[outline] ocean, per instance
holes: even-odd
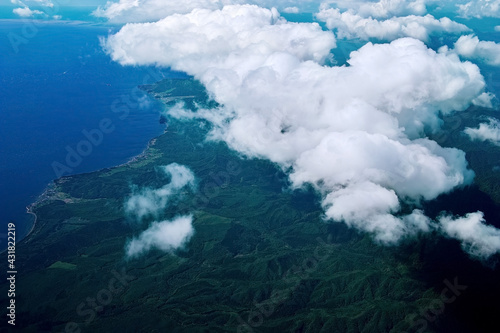
[[[145,83],[152,83],[164,77],[175,77],[183,74],[152,68],[123,67],[113,62],[100,48],[98,36],[105,36],[115,27],[94,23],[6,20],[0,20],[0,241],[0,248],[4,248],[8,222],[15,222],[18,242],[32,227],[32,217],[26,213],[26,206],[36,200],[50,182],[62,175],[81,173],[121,164],[138,154],[145,148],[149,140],[163,132],[164,126],[159,123],[160,104],[144,95],[136,86]]]

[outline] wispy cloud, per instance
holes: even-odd
[[[25,1],[17,0],[11,0],[12,4],[21,6],[21,7],[13,9],[13,13],[19,16],[24,18],[28,18],[38,16],[42,16],[46,17],[48,16],[45,12],[38,10],[34,10],[29,7],[29,4],[33,4],[37,6],[52,8],[54,7],[53,1],[47,0],[23,0]]]
[[[128,216],[140,222],[147,217],[159,218],[166,207],[182,197],[182,191],[188,188],[195,189],[195,177],[191,170],[184,166],[176,163],[173,163],[159,168],[166,175],[170,177],[170,182],[166,185],[158,189],[145,188],[132,195],[125,203],[125,210]],[[146,230],[139,235],[128,242],[126,246],[126,256],[129,258],[137,257],[153,248],[156,248],[167,252],[171,252],[184,246],[194,233],[194,230],[192,225],[193,219],[192,215],[177,217],[171,220],[153,221]]]
[[[177,198],[181,194],[181,190],[187,187],[194,188],[195,184],[195,179],[194,175],[187,167],[174,163],[160,167],[160,170],[168,176],[170,176],[170,183],[158,189],[144,188],[137,191],[125,202],[125,212],[134,219],[141,221],[147,217],[158,217],[162,210],[164,210],[171,201]]]
[[[176,217],[172,220],[167,220],[159,222],[153,222],[148,229],[142,232],[139,236],[132,239],[126,244],[126,256],[130,258],[137,257],[154,248],[167,252],[171,252],[184,246],[194,234],[194,230],[192,225],[193,219],[192,215]]]
[[[293,13],[295,14],[300,12],[300,9],[297,7],[287,7],[283,9],[283,12],[288,13]]]

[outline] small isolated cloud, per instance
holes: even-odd
[[[52,8],[55,7],[51,0],[27,0],[23,1],[19,0],[11,0],[11,3],[15,5],[21,6],[21,7],[13,9],[13,13],[19,16],[24,18],[28,18],[36,16],[48,16],[45,12],[38,10],[32,10],[29,6],[29,4],[33,4],[37,6]]]
[[[54,6],[53,2],[50,0],[27,0],[27,2],[35,2],[37,5],[46,7],[53,8]]]
[[[167,252],[172,252],[177,249],[182,248],[190,239],[194,235],[194,230],[192,225],[193,219],[192,215],[176,217],[172,220],[167,220],[159,222],[153,222],[148,229],[144,231],[138,236],[129,241],[126,246],[126,256],[130,258],[136,257],[154,248]]]
[[[478,37],[473,35],[467,35],[465,36],[461,36],[458,40],[454,45],[453,51],[466,58],[471,59],[476,59],[484,61],[487,64],[494,66],[500,66],[500,44],[490,41],[480,41]]]
[[[463,131],[473,140],[488,141],[496,145],[500,146],[500,121],[493,118],[489,118],[487,123],[481,123],[478,128],[467,128]]]
[[[26,18],[33,17],[36,15],[43,15],[45,14],[41,11],[37,10],[32,10],[28,7],[17,8],[13,9],[13,13],[21,17]]]
[[[457,4],[458,12],[462,17],[469,18],[473,17],[477,18],[488,17],[500,17],[500,0],[476,0],[463,3]]]
[[[149,216],[156,217],[167,207],[168,203],[179,196],[182,189],[186,187],[194,188],[195,184],[195,179],[194,175],[187,167],[174,163],[159,168],[171,178],[170,183],[158,189],[145,188],[133,194],[125,203],[125,211],[127,214],[140,221]]]
[[[390,41],[402,37],[411,37],[427,41],[430,35],[446,33],[455,34],[470,31],[470,29],[464,25],[453,21],[445,17],[438,20],[431,15],[421,16],[412,15],[401,17],[393,17],[381,20],[370,17],[366,18],[359,14],[350,11],[342,12],[338,9],[328,8],[330,9],[322,9],[316,16],[318,20],[325,22],[328,29],[336,31],[338,38],[345,38],[349,39],[356,38],[367,40],[372,38]]]
[[[299,13],[299,8],[297,7],[287,7],[283,9],[283,12],[288,13]]]
[[[500,32],[500,24],[499,26],[495,26],[494,29],[495,31]]]
[[[463,249],[473,257],[486,258],[500,252],[500,230],[490,225],[486,225],[483,213],[478,211],[478,212],[468,214],[464,217],[455,218],[448,216],[441,217],[439,221],[442,232],[449,237],[454,238],[460,241]]]

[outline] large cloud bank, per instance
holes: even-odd
[[[458,149],[440,147],[436,142],[426,139],[424,133],[436,130],[440,127],[440,115],[464,109],[484,95],[485,82],[477,66],[469,62],[461,62],[456,54],[437,53],[418,40],[411,38],[398,39],[388,44],[367,44],[351,54],[347,66],[328,67],[322,65],[336,43],[332,33],[321,30],[316,23],[288,23],[274,10],[245,5],[241,6],[227,6],[220,10],[196,10],[187,14],[170,16],[154,23],[126,25],[117,33],[102,41],[105,48],[114,60],[126,65],[153,65],[168,66],[192,75],[203,83],[211,95],[222,106],[215,110],[186,111],[180,106],[173,108],[171,114],[178,117],[206,119],[213,124],[211,138],[224,141],[232,148],[249,156],[269,159],[288,171],[294,188],[311,183],[321,194],[326,217],[371,233],[382,243],[390,244],[410,235],[435,228],[437,222],[432,222],[418,209],[405,213],[401,213],[401,202],[416,204],[422,200],[430,200],[457,187],[471,183],[474,173],[468,169],[464,153]]]
[[[157,218],[162,211],[166,208],[169,202],[176,199],[181,194],[181,190],[187,187],[195,188],[195,179],[194,175],[187,167],[174,163],[165,166],[161,166],[160,169],[163,173],[170,177],[170,183],[158,189],[144,188],[134,192],[132,196],[125,202],[125,212],[131,217],[140,221],[147,217],[153,217]]]

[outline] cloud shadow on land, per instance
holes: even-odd
[[[417,313],[415,323],[423,319],[429,327],[438,331],[469,332],[491,332],[491,324],[498,315],[498,301],[500,297],[500,270],[497,265],[500,255],[496,254],[484,261],[472,260],[463,250],[458,240],[447,238],[441,235],[437,237],[431,234],[426,234],[415,240],[403,242],[394,253],[395,257],[404,262],[410,260],[417,262],[411,274],[416,278],[424,283],[427,288],[431,288],[439,298],[446,288],[445,279],[453,284],[455,278],[458,285],[463,286],[464,290],[459,291],[459,296],[440,310],[437,302],[433,306],[421,305],[421,313]],[[500,227],[500,207],[486,194],[479,189],[475,184],[440,196],[435,200],[424,203],[423,207],[430,218],[436,219],[444,210],[461,216],[471,211],[478,210],[483,211],[488,222],[496,227]],[[414,330],[408,332],[416,332],[421,326],[415,325]]]

